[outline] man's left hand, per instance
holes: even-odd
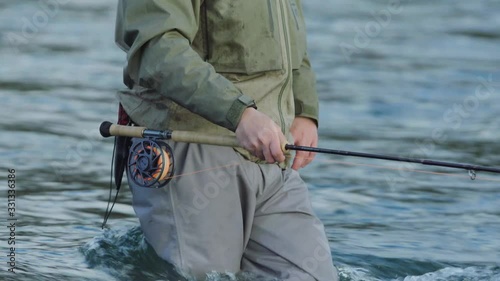
[[[294,139],[295,145],[316,147],[318,142],[318,135],[316,123],[312,119],[304,117],[296,117],[293,122],[290,131]],[[292,165],[292,169],[297,170],[304,167],[310,163],[313,159],[315,157],[315,153],[302,151],[297,151]]]

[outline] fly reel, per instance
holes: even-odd
[[[127,170],[129,177],[136,185],[148,188],[162,188],[171,180],[174,172],[174,162],[172,148],[166,143],[157,139],[134,139],[129,151]]]

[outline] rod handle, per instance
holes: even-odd
[[[146,129],[145,127],[127,126],[120,125],[114,124],[108,121],[105,121],[101,123],[99,130],[101,135],[106,138],[109,137],[114,136],[118,136],[133,137],[142,138],[143,134]]]
[[[204,144],[233,147],[241,147],[235,136],[222,136],[206,134],[201,134],[197,132],[183,131],[171,131],[170,134],[166,134],[167,131],[162,131],[150,130],[145,127],[131,126],[127,126],[114,124],[108,121],[104,121],[100,126],[100,134],[105,138],[113,136],[136,137],[138,138],[149,137],[153,136],[163,138],[168,135],[168,138],[176,142],[180,142]],[[286,142],[280,145],[283,152],[288,151]]]
[[[195,143],[213,145],[233,147],[241,147],[237,140],[235,136],[222,136],[205,134],[201,134],[196,132],[182,131],[172,131],[172,135],[171,140],[178,142]]]
[[[100,127],[100,132],[103,137],[118,136],[143,138],[144,137],[152,137],[167,138],[177,142],[195,143],[204,144],[223,146],[236,147],[240,146],[235,136],[222,136],[205,134],[201,134],[197,132],[181,131],[166,131],[150,130],[145,127],[128,126],[113,124],[108,121],[104,121]]]
[[[242,148],[235,136],[221,136],[206,134],[201,134],[196,132],[184,131],[171,131],[171,138],[173,141],[180,142],[195,143],[213,145],[235,147]],[[288,144],[289,143],[285,142],[281,144],[281,148],[284,153],[288,151]]]

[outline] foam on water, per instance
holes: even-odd
[[[423,274],[422,275],[401,277],[393,279],[381,279],[374,276],[367,269],[356,267],[343,267],[339,269],[340,281],[496,281],[500,280],[500,267],[496,266],[486,266],[482,267],[478,266],[472,266],[463,268],[455,267],[446,267],[436,271]]]
[[[500,280],[500,267],[496,266],[483,267],[474,266],[470,267],[463,268],[451,267],[447,267],[440,270],[434,272],[430,272],[419,276],[408,276],[402,279],[397,279],[397,281],[464,281],[496,281]]]

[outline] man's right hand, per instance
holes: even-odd
[[[285,161],[285,156],[281,148],[281,144],[286,142],[286,138],[281,131],[280,127],[270,118],[265,114],[260,112],[253,108],[248,108],[244,111],[236,130],[236,137],[241,146],[252,153],[255,156],[270,163],[283,162]]]

